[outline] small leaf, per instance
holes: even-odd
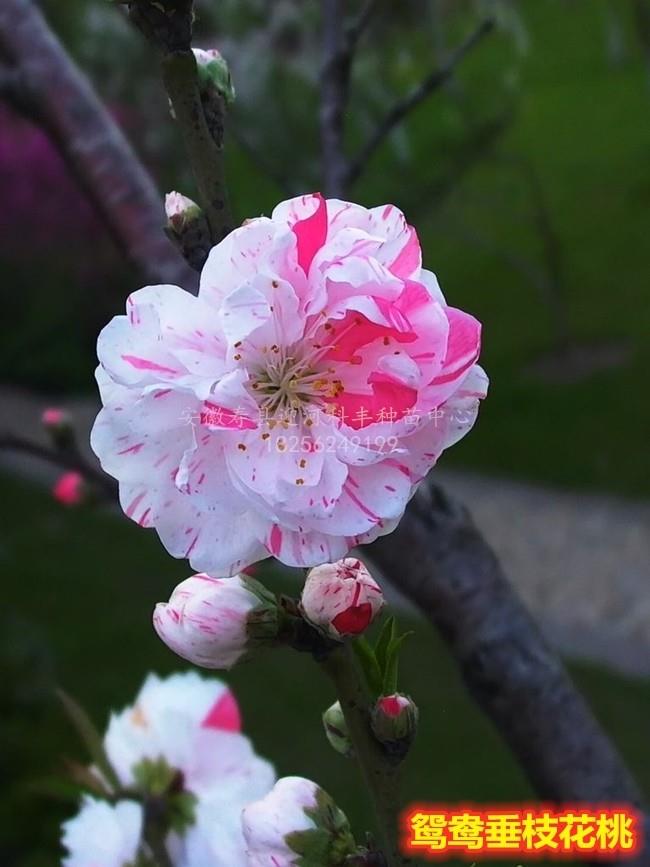
[[[101,736],[85,711],[74,699],[61,689],[57,689],[56,693],[61,702],[68,717],[79,734],[92,760],[103,777],[112,788],[118,789],[120,785],[118,778],[109,761],[104,748]]]
[[[382,695],[391,695],[397,691],[399,660],[399,651],[404,641],[414,633],[410,631],[392,639],[388,648],[387,653],[386,663],[383,674]]]
[[[357,659],[360,664],[366,678],[367,683],[372,693],[378,695],[381,689],[382,681],[382,673],[377,661],[374,650],[369,643],[364,637],[359,637],[352,642],[352,646]]]
[[[394,617],[390,616],[385,620],[375,645],[375,654],[382,676],[384,672],[386,663],[386,656],[389,645],[391,641],[395,636],[396,622]]]

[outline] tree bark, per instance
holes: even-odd
[[[570,679],[558,657],[547,646],[536,625],[507,580],[497,558],[475,526],[467,510],[435,485],[425,483],[414,497],[404,519],[393,533],[376,541],[368,549],[368,555],[399,590],[415,603],[441,634],[458,664],[470,694],[496,727],[520,763],[532,785],[541,798],[561,802],[627,802],[640,808],[644,799],[617,752]]]
[[[99,100],[88,80],[78,69],[49,27],[40,11],[31,0],[3,0],[0,4],[0,49],[19,73],[25,89],[25,103],[34,119],[52,138],[69,168],[97,209],[118,246],[149,282],[175,283],[189,289],[196,288],[196,276],[163,233],[165,218],[161,197],[153,182],[126,139]]]

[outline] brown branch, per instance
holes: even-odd
[[[226,186],[223,149],[225,126],[225,103],[222,95],[215,90],[202,96],[196,60],[192,50],[194,11],[194,0],[128,0],[127,6],[129,18],[160,56],[163,82],[175,117],[196,182],[209,230],[208,241],[216,245],[232,230],[233,226]]]
[[[348,98],[351,55],[346,42],[343,26],[343,0],[322,0],[323,60],[320,80],[321,84],[320,127],[321,134],[323,193],[328,197],[341,197],[344,193],[346,176],[349,170],[344,149],[344,114]]]
[[[196,61],[191,50],[165,54],[162,60],[163,80],[179,126],[187,155],[195,177],[210,230],[210,237],[213,244],[219,243],[233,228],[226,185],[223,149],[223,125],[218,141],[212,134],[208,126],[199,90]]]
[[[489,18],[482,21],[475,31],[461,43],[442,66],[434,71],[426,78],[408,95],[393,106],[355,158],[350,163],[345,178],[345,185],[350,186],[360,177],[374,153],[389,135],[404,119],[412,111],[434,92],[440,88],[452,77],[461,61],[482,39],[494,29],[495,24],[493,19]]]
[[[344,195],[350,168],[344,147],[345,113],[348,105],[351,71],[358,43],[366,29],[376,8],[377,0],[366,0],[356,19],[346,27],[343,18],[345,4],[340,0],[321,0],[323,39],[323,57],[320,80],[321,91],[320,120],[322,160],[323,192],[327,197],[340,197]]]
[[[74,445],[69,448],[55,448],[42,445],[31,440],[7,433],[8,434],[0,434],[0,451],[12,451],[29,455],[67,470],[73,470],[78,472],[101,492],[103,496],[112,501],[117,499],[117,483],[99,468],[87,460]]]
[[[376,10],[378,4],[378,0],[366,0],[357,17],[350,25],[347,30],[347,48],[350,54],[354,53],[358,43],[368,26]]]
[[[189,288],[195,285],[196,277],[161,231],[165,221],[161,199],[150,177],[122,133],[100,102],[91,85],[75,65],[48,26],[41,12],[31,0],[3,0],[0,4],[0,49],[11,61],[22,78],[37,121],[53,139],[68,166],[102,217],[115,242],[148,281],[177,283]]]
[[[0,100],[6,101],[14,110],[23,114],[30,114],[33,110],[31,103],[28,88],[21,70],[13,66],[7,66],[0,63]]]
[[[540,798],[564,802],[627,802],[641,807],[643,798],[617,752],[575,688],[559,660],[547,646],[532,619],[507,580],[496,557],[475,526],[467,510],[432,483],[422,485],[398,528],[390,535],[378,540],[368,550],[368,556],[438,629],[460,667],[467,689],[511,748]]]

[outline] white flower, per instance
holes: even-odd
[[[301,608],[308,620],[334,639],[357,635],[365,631],[383,607],[384,599],[381,589],[372,577],[363,563],[358,558],[347,558],[335,563],[324,564],[311,570],[306,580],[301,596]]]
[[[205,574],[197,574],[185,580],[175,588],[168,603],[158,603],[154,613],[154,626],[161,639],[178,655],[202,667],[214,669],[228,669],[258,645],[276,637],[278,629],[278,612],[275,598],[257,580],[245,575],[222,579],[213,578]]]
[[[140,842],[143,818],[141,806],[134,801],[125,800],[113,805],[87,796],[83,801],[80,811],[74,818],[64,823],[62,827],[62,842],[68,853],[63,860],[64,867],[124,867],[135,862]]]
[[[199,298],[172,286],[148,286],[127,298],[126,315],[115,317],[99,334],[97,379],[103,404],[90,441],[106,472],[118,479],[122,509],[143,527],[154,527],[169,553],[188,560],[195,571],[230,576],[270,554],[289,565],[310,566],[343,558],[356,545],[393,531],[417,487],[443,451],[472,428],[488,378],[476,363],[480,349],[480,325],[473,317],[448,305],[433,274],[422,268],[418,235],[394,206],[368,209],[346,202],[308,195],[278,204],[271,217],[249,220],[212,249],[201,274]]]

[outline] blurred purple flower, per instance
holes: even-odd
[[[90,203],[85,198],[53,144],[39,128],[0,106],[0,186],[3,192],[3,206],[0,210],[0,233],[3,239],[2,251],[5,255],[11,252],[24,254],[26,250],[47,252],[53,247],[75,242],[75,255],[79,255],[77,242],[96,238],[103,231]]]

